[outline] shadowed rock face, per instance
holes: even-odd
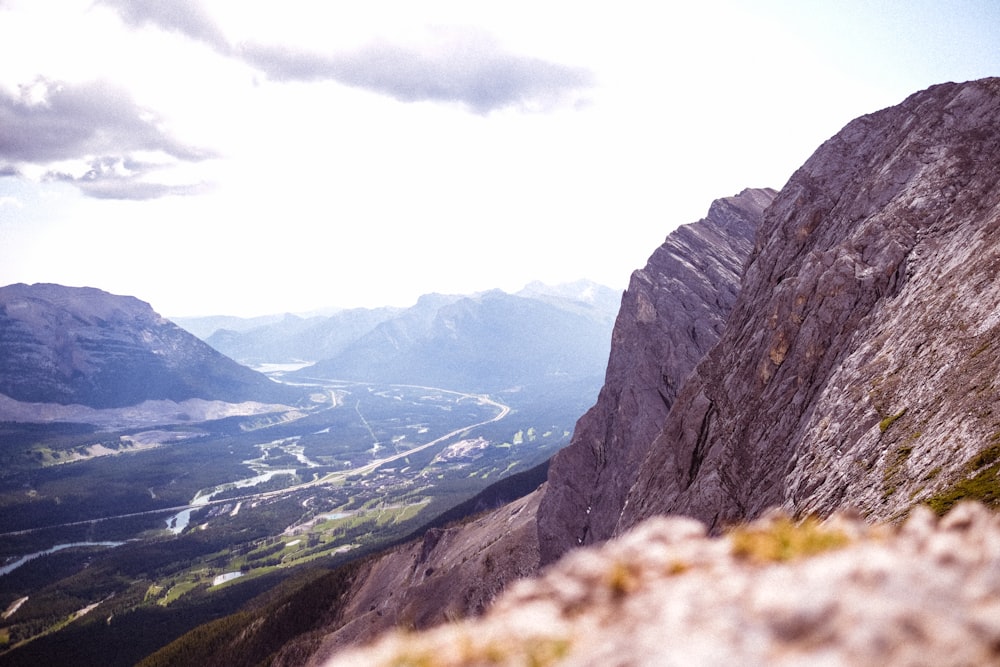
[[[231,360],[154,312],[148,304],[132,297],[118,296],[92,288],[74,288],[48,284],[27,285],[19,284],[0,288],[0,392],[21,402],[79,404],[95,408],[125,407],[154,399],[182,400],[196,398],[236,401],[254,400],[273,401],[294,400],[299,392],[278,385],[262,375]]]
[[[741,269],[752,248],[754,233],[762,213],[777,193],[769,189],[748,189],[736,196],[715,201],[705,219],[676,229],[648,260],[646,267],[633,273],[628,290],[624,294],[613,334],[605,384],[595,405],[578,421],[571,444],[555,456],[550,467],[549,482],[539,508],[539,534],[542,563],[550,563],[571,547],[607,539],[617,523],[627,491],[661,427],[683,381],[718,338],[738,293]]]
[[[736,306],[720,340],[681,391],[630,492],[619,528],[624,529],[651,515],[674,513],[696,517],[715,527],[758,516],[775,504],[795,513],[827,513],[849,504],[876,518],[890,518],[944,490],[992,459],[976,456],[993,446],[1000,429],[996,380],[1000,366],[1000,164],[1000,78],[962,84],[943,84],[913,95],[899,105],[855,120],[822,146],[791,179],[764,215]]]

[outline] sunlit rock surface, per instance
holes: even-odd
[[[937,500],[971,475],[988,470],[1000,452],[1000,385],[1000,186],[1000,78],[960,84],[943,84],[915,94],[897,106],[855,120],[819,148],[793,176],[764,215],[737,302],[718,345],[705,358],[680,393],[629,494],[619,528],[623,530],[649,516],[674,513],[695,516],[714,528],[758,516],[769,507],[826,514],[849,504],[872,518],[892,518],[920,500]]]
[[[569,554],[540,579],[521,582],[482,619],[442,627],[419,635],[394,634],[367,648],[343,653],[327,663],[328,667],[411,665],[443,667],[465,665],[849,665],[952,665],[997,664],[1000,653],[1000,518],[978,504],[962,504],[940,521],[927,509],[918,509],[902,527],[872,526],[855,516],[837,515],[824,523],[794,524],[782,516],[771,516],[719,538],[708,538],[705,525],[687,518],[654,518],[617,540]]]

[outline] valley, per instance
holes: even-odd
[[[332,567],[401,539],[496,480],[541,464],[568,441],[581,400],[564,400],[569,387],[548,387],[490,396],[431,387],[297,379],[293,384],[310,396],[310,403],[281,413],[229,416],[210,421],[157,424],[156,428],[99,429],[85,424],[4,424],[6,466],[0,476],[0,608],[12,610],[0,623],[0,645],[7,651],[30,642],[34,658],[81,632],[100,627],[101,642],[94,642],[95,660],[121,643],[132,623],[148,624],[153,617],[162,629],[134,647],[136,659],[189,627],[206,622],[286,578],[314,566]],[[275,368],[271,374],[278,380],[287,369]],[[21,650],[7,653],[15,661]]]

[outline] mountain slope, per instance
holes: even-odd
[[[705,219],[677,228],[650,257],[645,267],[633,273],[615,325],[605,382],[596,403],[578,422],[570,445],[554,456],[538,516],[542,562],[549,563],[574,546],[607,539],[614,529],[627,491],[651,443],[660,429],[680,386],[704,354],[717,341],[738,292],[742,265],[752,250],[754,233],[763,210],[777,193],[769,189],[746,189],[738,195],[714,201]]]
[[[826,665],[844,667],[859,665],[996,665],[1000,656],[1000,630],[995,609],[1000,590],[1000,519],[980,506],[968,502],[940,521],[928,510],[916,513],[901,528],[868,525],[854,516],[839,516],[826,524],[794,525],[783,516],[768,517],[720,538],[707,538],[702,523],[681,517],[654,518],[618,540],[571,553],[538,579],[520,582],[483,617],[419,633],[394,632],[370,646],[346,651],[326,662],[326,667],[429,665],[437,667],[549,665],[581,666],[744,665]]]
[[[132,297],[117,296],[92,288],[74,288],[48,284],[27,285],[19,284],[0,288],[0,393],[22,402],[79,404],[95,408],[128,407],[154,398],[181,401],[192,397],[236,402],[247,400],[279,401],[292,400],[299,394],[231,360],[155,313],[148,304]]]
[[[327,657],[348,646],[368,642],[384,632],[396,628],[421,629],[484,612],[509,582],[536,574],[538,561],[535,524],[538,494],[532,493],[495,511],[456,527],[430,529],[421,539],[396,548],[377,559],[356,576],[349,593],[342,601],[337,627],[331,627],[318,643],[307,665],[321,665]],[[276,665],[302,664],[287,658],[298,653],[289,646],[275,661]]]
[[[1000,202],[1000,78],[960,84],[943,84],[915,94],[899,105],[855,120],[821,147],[791,179],[764,216],[739,298],[722,338],[682,390],[628,497],[619,529],[624,529],[651,515],[677,513],[697,517],[715,528],[758,516],[768,507],[782,506],[793,513],[827,513],[849,504],[876,518],[896,517],[918,501],[940,499],[979,479],[979,493],[991,493],[998,455],[1000,347]]]

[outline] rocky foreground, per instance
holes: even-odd
[[[703,524],[688,518],[654,518],[605,546],[574,551],[538,579],[519,582],[483,617],[417,634],[393,634],[371,646],[337,655],[327,666],[582,665],[1000,665],[1000,518],[977,503],[962,503],[940,521],[929,509],[918,506],[901,526],[869,525],[856,516],[840,513],[825,521],[792,522],[785,515],[773,514],[712,539]]]

